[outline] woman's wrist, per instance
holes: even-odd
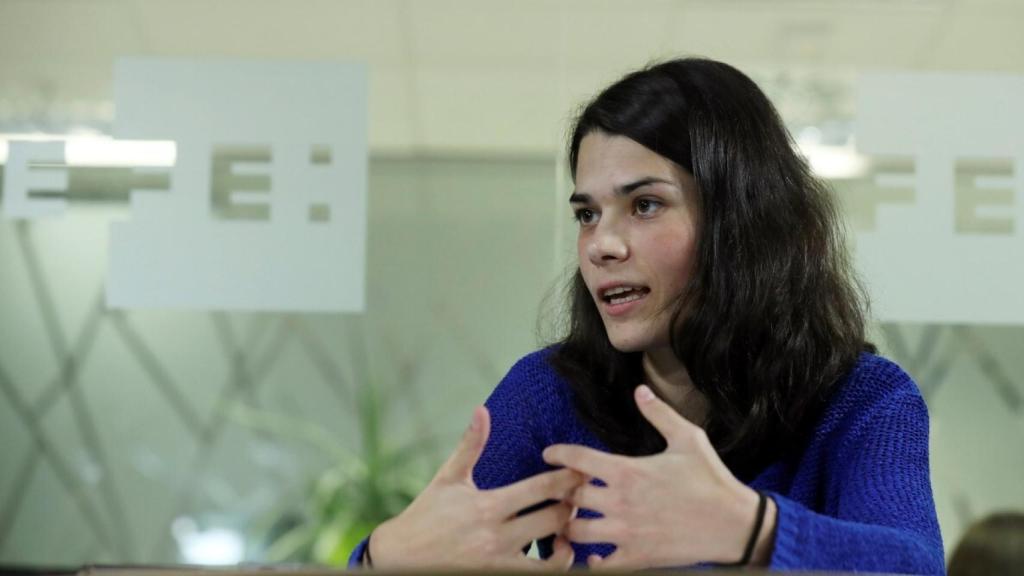
[[[754,566],[769,566],[773,551],[778,513],[778,509],[774,499],[766,495],[767,499],[765,515],[764,520],[759,532],[751,560],[749,565]]]
[[[741,484],[739,489],[733,496],[729,505],[724,509],[729,511],[729,519],[726,523],[727,531],[720,537],[721,549],[715,562],[727,566],[736,566],[740,565],[759,566],[767,565],[770,560],[774,541],[774,534],[777,511],[774,501],[769,497]],[[751,547],[749,558],[746,552]]]
[[[365,568],[373,568],[373,563],[370,548],[371,543],[373,535],[373,531],[371,531],[367,538],[366,544],[363,549],[362,555],[360,560],[360,564]]]
[[[379,568],[388,566],[388,560],[386,546],[384,545],[387,538],[388,526],[391,519],[377,526],[370,534],[367,539],[367,543],[363,555],[363,566],[369,568]]]

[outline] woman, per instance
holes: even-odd
[[[598,95],[578,117],[568,153],[576,189],[570,198],[578,223],[578,269],[570,289],[571,324],[565,340],[519,361],[474,416],[461,444],[428,487],[402,514],[379,527],[353,554],[353,562],[386,568],[434,565],[505,568],[559,568],[575,562],[597,568],[635,569],[708,563],[794,569],[851,570],[942,574],[943,554],[928,474],[927,411],[915,384],[896,365],[876,356],[865,338],[862,298],[847,264],[838,218],[827,189],[810,175],[771,104],[751,80],[730,66],[705,59],[669,61],[628,75]],[[542,560],[524,558],[522,547],[538,538]]]

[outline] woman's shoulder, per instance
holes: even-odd
[[[566,381],[557,371],[551,361],[553,354],[557,351],[557,346],[549,346],[532,352],[518,359],[509,370],[503,381],[512,381],[521,387],[536,389],[556,389],[561,390],[567,387]]]
[[[511,371],[532,371],[539,372],[554,371],[554,367],[549,364],[549,359],[557,350],[557,345],[553,345],[538,349],[519,358],[512,366]]]
[[[554,346],[537,350],[522,357],[514,363],[495,390],[494,395],[511,399],[516,399],[518,404],[524,402],[536,407],[550,406],[554,402],[564,401],[568,396],[569,388],[564,378],[560,376],[550,361],[552,354],[556,351]]]
[[[558,373],[551,360],[556,347],[548,347],[528,354],[516,361],[486,401],[486,405],[492,412],[492,421],[501,422],[506,428],[518,430],[521,435],[533,437],[541,447],[554,443],[579,443],[591,446],[600,446],[576,415],[572,391],[567,381]]]
[[[819,432],[829,429],[845,429],[893,410],[907,411],[906,417],[927,417],[927,411],[920,390],[910,375],[896,363],[884,357],[870,353],[862,353],[855,364],[835,388],[822,417],[819,421]]]
[[[903,395],[920,396],[920,391],[910,375],[895,362],[880,355],[865,352],[861,354],[856,363],[841,383],[837,392],[837,399],[858,403],[884,400],[895,395]]]

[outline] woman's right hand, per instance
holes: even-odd
[[[370,556],[376,569],[398,569],[431,567],[516,570],[540,569],[551,570],[568,569],[573,561],[573,551],[567,540],[560,535],[572,515],[572,508],[562,501],[584,480],[580,473],[567,469],[548,471],[495,490],[479,490],[472,479],[472,472],[489,436],[490,418],[485,407],[476,407],[472,420],[459,445],[425,489],[401,514],[377,527],[370,541]],[[523,554],[523,547],[533,541],[556,533],[553,555],[545,561],[529,558]],[[517,512],[545,500],[558,500],[554,504],[518,517]]]

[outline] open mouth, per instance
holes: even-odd
[[[619,286],[604,291],[601,295],[601,299],[605,302],[613,306],[623,304],[641,299],[650,292],[649,288],[638,286]]]

